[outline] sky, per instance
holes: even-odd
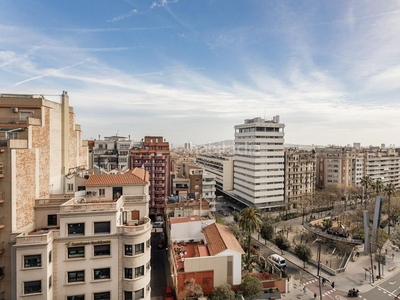
[[[76,123],[81,124],[85,140],[118,134],[138,141],[146,135],[160,135],[175,146],[185,143],[204,144],[234,138],[234,126],[243,123],[245,119],[260,117],[271,120],[277,114],[285,125],[285,143],[308,145],[344,145],[360,142],[362,146],[387,144],[400,146],[400,1],[300,0],[73,0],[66,1],[42,0],[0,0],[0,94],[40,94],[51,100],[59,101],[62,91],[67,91],[76,116]]]

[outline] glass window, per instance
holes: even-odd
[[[130,291],[124,291],[124,300],[133,300],[132,292]]]
[[[110,244],[107,244],[103,245],[94,245],[94,256],[109,256],[110,254]]]
[[[94,269],[94,280],[109,279],[110,277],[110,268],[103,268],[99,269]]]
[[[99,189],[99,196],[103,196],[104,198],[105,194],[105,189]]]
[[[94,232],[95,234],[102,233],[110,233],[110,223],[109,221],[107,222],[94,222]]]
[[[108,300],[112,299],[110,297],[110,292],[103,292],[101,293],[94,293],[94,300]]]
[[[135,277],[145,276],[144,275],[144,266],[139,266],[141,267],[136,267],[135,270]]]
[[[74,282],[84,282],[85,280],[84,276],[85,278],[84,270],[79,270],[81,271],[76,271],[68,272],[68,281],[69,283]]]
[[[52,261],[52,250],[50,250],[48,255],[49,263],[53,262]]]
[[[149,238],[146,242],[146,248],[150,248],[150,240]]]
[[[41,267],[41,255],[39,254],[37,255],[30,255],[24,256],[24,268],[30,268]]]
[[[73,224],[68,224],[68,235],[73,235],[75,234],[84,235],[85,225],[84,223],[71,223]]]
[[[144,253],[144,243],[140,243],[142,244],[136,244],[135,247],[135,255],[139,254]]]
[[[144,288],[141,289],[136,291],[135,292],[135,300],[141,299],[144,298]]]
[[[73,296],[67,296],[67,300],[85,300],[85,295],[75,295]]]
[[[52,277],[50,274],[49,279],[49,290],[51,288],[52,284]]]
[[[134,277],[132,277],[133,275],[133,271],[132,273],[133,269],[131,268],[124,268],[124,278],[128,279],[132,279]]]
[[[126,256],[132,256],[133,254],[132,249],[133,251],[132,246],[133,245],[123,245],[125,246],[124,253]]]
[[[85,256],[85,248],[84,246],[81,246],[77,247],[69,247],[68,250],[68,258],[84,258]]]
[[[41,293],[41,281],[39,280],[35,281],[30,281],[24,282],[24,294],[28,294]]]
[[[55,214],[50,214],[52,215],[47,215],[47,225],[50,226],[56,226],[57,224],[57,215]]]

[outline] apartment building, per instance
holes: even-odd
[[[243,124],[235,125],[235,144],[234,167],[234,192],[235,198],[246,205],[258,208],[267,208],[280,207],[284,205],[285,182],[284,171],[284,129],[285,125],[279,121],[279,116],[275,116],[272,120],[268,120],[261,118],[246,119]]]
[[[124,300],[141,299],[150,299],[150,253],[151,223],[148,217],[149,188],[148,173],[139,168],[122,174],[112,174],[90,175],[88,179],[80,177],[78,173],[74,178],[77,186],[84,184],[85,190],[79,191],[72,195],[52,195],[35,200],[35,229],[29,232],[16,235],[14,247],[17,273],[15,277],[16,295],[13,299],[29,299],[103,300],[120,299]]]
[[[214,288],[227,283],[231,285],[236,286],[241,283],[241,265],[242,255],[245,253],[227,225],[215,224],[215,220],[202,218],[198,216],[189,217],[170,218],[167,228],[167,234],[169,238],[168,254],[172,276],[173,283],[178,299],[183,299],[182,291],[184,287],[185,280],[193,278],[196,284],[200,285],[204,293],[208,295],[212,293]]]
[[[289,148],[285,150],[285,193],[286,205],[288,209],[298,207],[305,198],[315,195],[316,177],[316,159],[314,151],[311,151],[294,148]]]
[[[0,299],[17,299],[17,294],[21,288],[16,282],[19,260],[15,254],[16,235],[25,234],[35,229],[35,199],[48,197],[51,193],[64,194],[73,194],[76,188],[66,179],[66,175],[78,169],[85,169],[88,163],[87,146],[82,140],[81,126],[75,123],[75,116],[73,108],[69,106],[69,97],[67,92],[63,92],[59,102],[51,101],[40,95],[0,94],[0,215]]]
[[[146,136],[141,146],[136,149],[130,149],[130,168],[143,167],[150,175],[150,185],[149,189],[150,197],[150,210],[149,215],[152,220],[156,220],[157,216],[162,217],[165,215],[165,205],[167,200],[171,193],[171,166],[169,144],[168,142],[164,140],[162,136]]]
[[[134,148],[140,147],[141,143],[130,140],[130,138],[120,136],[116,136],[104,137],[103,141],[100,139],[92,141],[93,146],[90,150],[91,156],[91,163],[90,168],[96,166],[106,171],[109,171],[117,169],[120,170],[127,170],[129,167],[129,149]]]
[[[183,168],[184,165],[187,164],[194,164],[195,162],[195,157],[187,156],[179,156],[175,153],[171,155],[172,174],[173,172],[176,176],[177,177],[184,177]]]
[[[208,154],[204,153],[196,155],[196,163],[202,167],[209,173],[215,175],[216,191],[233,191],[233,156],[222,155],[218,154]]]
[[[396,188],[400,188],[400,157],[398,153],[395,149],[389,148],[372,147],[366,148],[342,147],[333,147],[319,148],[316,149],[317,161],[317,186],[324,187],[330,184],[337,184],[347,186],[353,185],[360,186],[361,178],[367,175],[374,180],[380,179],[385,184],[390,182],[394,184]]]

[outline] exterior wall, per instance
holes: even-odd
[[[223,156],[215,154],[199,154],[196,158],[196,163],[204,168],[208,172],[215,175],[216,189],[220,191],[229,191],[233,190],[233,156]]]
[[[171,227],[170,232],[171,232],[170,237],[171,242],[177,241],[178,242],[184,240],[182,241],[197,240],[203,240],[204,238],[203,234],[201,232],[202,225],[202,221],[190,221],[192,222],[178,223],[173,223],[169,226]]]
[[[0,220],[6,222],[0,237],[0,246],[4,244],[4,253],[0,258],[1,265],[5,267],[6,273],[4,278],[0,283],[0,293],[4,292],[5,299],[15,299],[20,288],[16,283],[18,258],[13,247],[15,236],[22,232],[28,233],[35,228],[36,221],[34,213],[35,198],[45,197],[52,193],[63,193],[65,173],[62,169],[63,153],[68,153],[67,157],[74,166],[76,161],[87,160],[87,153],[84,158],[76,157],[83,154],[87,148],[77,141],[74,145],[74,151],[69,152],[69,148],[62,148],[66,136],[62,133],[63,121],[62,113],[67,110],[67,115],[71,114],[65,123],[74,121],[73,111],[68,105],[67,93],[63,93],[62,100],[64,104],[46,100],[43,96],[25,95],[0,95],[0,122],[2,130],[17,130],[18,136],[11,136],[7,141],[7,136],[2,132],[4,151],[0,156],[7,157],[7,161],[5,173],[7,177],[0,180],[0,194],[4,195],[5,202],[0,210]]]
[[[287,149],[285,153],[285,197],[287,208],[297,207],[297,205],[301,205],[301,201],[315,193],[316,161],[315,155],[310,151],[295,149]]]
[[[235,146],[234,169],[234,194],[246,204],[254,206],[258,208],[267,208],[283,206],[284,204],[284,124],[279,122],[279,118],[277,115],[272,121],[268,121],[261,118],[256,118],[249,120],[245,120],[245,124],[235,125]]]
[[[187,273],[188,272],[178,274],[178,300],[182,300],[184,299],[179,293],[183,290],[184,286],[184,282],[188,279],[194,279],[194,283],[201,285],[203,291],[205,295],[208,295],[212,293],[214,288],[213,284],[213,280],[215,277],[213,273],[213,271],[201,271],[203,272],[197,271],[199,272],[195,272]]]

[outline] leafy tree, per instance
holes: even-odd
[[[290,243],[288,239],[283,236],[283,235],[280,234],[275,237],[274,241],[277,247],[281,250],[285,250],[285,251],[289,249],[290,247]]]
[[[242,281],[240,285],[240,289],[245,299],[250,299],[248,300],[254,299],[258,296],[262,294],[263,289],[262,284],[259,278],[251,276],[246,276]]]
[[[263,239],[268,240],[272,240],[274,233],[274,227],[270,220],[264,220],[264,221],[261,227],[260,234]]]
[[[305,269],[305,264],[309,262],[312,256],[311,248],[304,244],[300,244],[296,246],[294,250],[295,254],[299,259],[303,261],[303,266]]]
[[[325,230],[326,230],[332,227],[333,226],[333,222],[331,218],[326,218],[322,220],[322,224]]]
[[[396,189],[394,184],[393,183],[389,183],[384,187],[384,191],[388,197],[388,234],[390,238],[391,217],[391,196],[395,194],[396,193]]]
[[[203,297],[204,295],[202,288],[199,284],[196,284],[194,279],[193,278],[189,278],[184,281],[184,285],[183,290],[179,293],[179,297],[178,298],[182,299],[191,297],[196,298]]]
[[[231,289],[231,285],[227,284],[224,284],[220,286],[215,288],[213,292],[210,296],[210,299],[213,300],[234,300],[236,299],[235,292]]]
[[[251,262],[250,261],[251,236],[252,232],[259,231],[262,225],[262,222],[261,217],[258,211],[251,207],[248,207],[241,211],[241,213],[239,219],[239,226],[243,231],[247,233],[248,238],[247,251],[247,263]]]

